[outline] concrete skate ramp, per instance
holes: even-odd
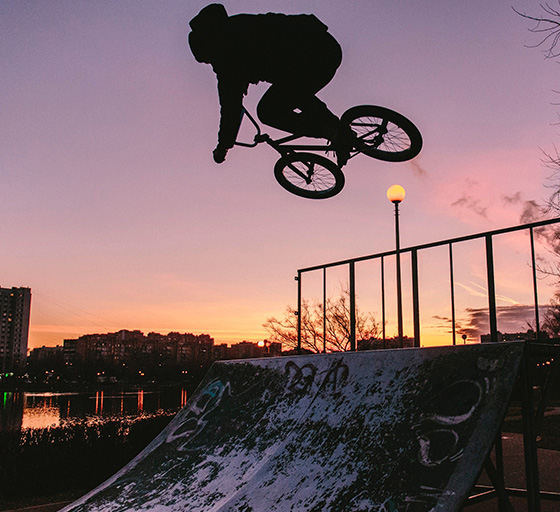
[[[104,484],[63,510],[107,512],[144,510],[213,512],[224,511],[264,512],[275,511],[369,511],[382,512],[457,511],[472,486],[493,443],[510,396],[523,351],[521,342],[466,346],[392,350],[216,362],[186,406],[143,452]]]

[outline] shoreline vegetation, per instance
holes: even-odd
[[[97,425],[75,424],[70,426],[39,429],[25,429],[20,431],[0,432],[0,479],[2,486],[0,493],[0,510],[8,510],[76,499],[103,482],[126,464],[151,442],[177,413],[165,413],[158,415],[125,420],[110,420]]]
[[[120,416],[99,417],[99,421],[92,421],[91,415],[43,428],[14,428],[0,431],[0,511],[73,501],[96,487],[124,466],[149,444],[167,425],[180,409],[179,405],[176,410],[164,409]],[[94,394],[103,390],[107,394],[144,390],[148,392],[172,390],[177,391],[186,390],[189,397],[201,381],[192,375],[188,382],[156,382],[127,386],[110,384],[96,385],[69,385],[65,382],[54,385],[28,386],[24,389],[12,390],[0,389],[0,392],[62,395],[69,394]]]

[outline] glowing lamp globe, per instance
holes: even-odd
[[[387,196],[389,200],[393,203],[398,203],[402,202],[405,197],[405,191],[403,187],[399,185],[392,185],[387,191]]]

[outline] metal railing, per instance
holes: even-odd
[[[326,310],[327,268],[348,266],[349,318],[350,329],[349,340],[350,351],[356,351],[356,263],[368,260],[380,260],[381,268],[382,324],[384,341],[386,320],[385,313],[385,279],[384,264],[387,257],[410,253],[411,259],[412,315],[413,316],[414,346],[420,348],[420,333],[421,327],[418,253],[425,250],[444,246],[448,246],[449,275],[451,287],[450,294],[451,304],[452,342],[456,345],[456,312],[453,249],[457,244],[482,238],[485,242],[485,253],[490,339],[491,342],[498,342],[498,334],[493,240],[496,236],[519,231],[528,231],[530,242],[534,312],[537,339],[539,339],[540,327],[537,281],[537,269],[535,251],[535,230],[539,228],[560,222],[560,218],[547,220],[435,242],[345,260],[299,269],[296,276],[298,293],[297,305],[298,323],[298,351],[301,352],[302,342],[302,282],[304,274],[321,270],[323,274],[323,310],[324,318],[323,341],[326,342]]]

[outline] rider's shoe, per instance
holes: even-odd
[[[224,162],[225,161],[228,150],[228,149],[218,145],[213,151],[213,158],[215,162],[219,164]]]
[[[350,157],[350,155],[351,149],[338,147],[335,151],[337,159],[337,165],[341,168],[346,165]]]
[[[348,127],[341,127],[337,132],[332,142],[332,145],[337,157],[337,163],[339,167],[343,167],[349,160],[351,152],[355,147],[357,143],[357,135]]]

